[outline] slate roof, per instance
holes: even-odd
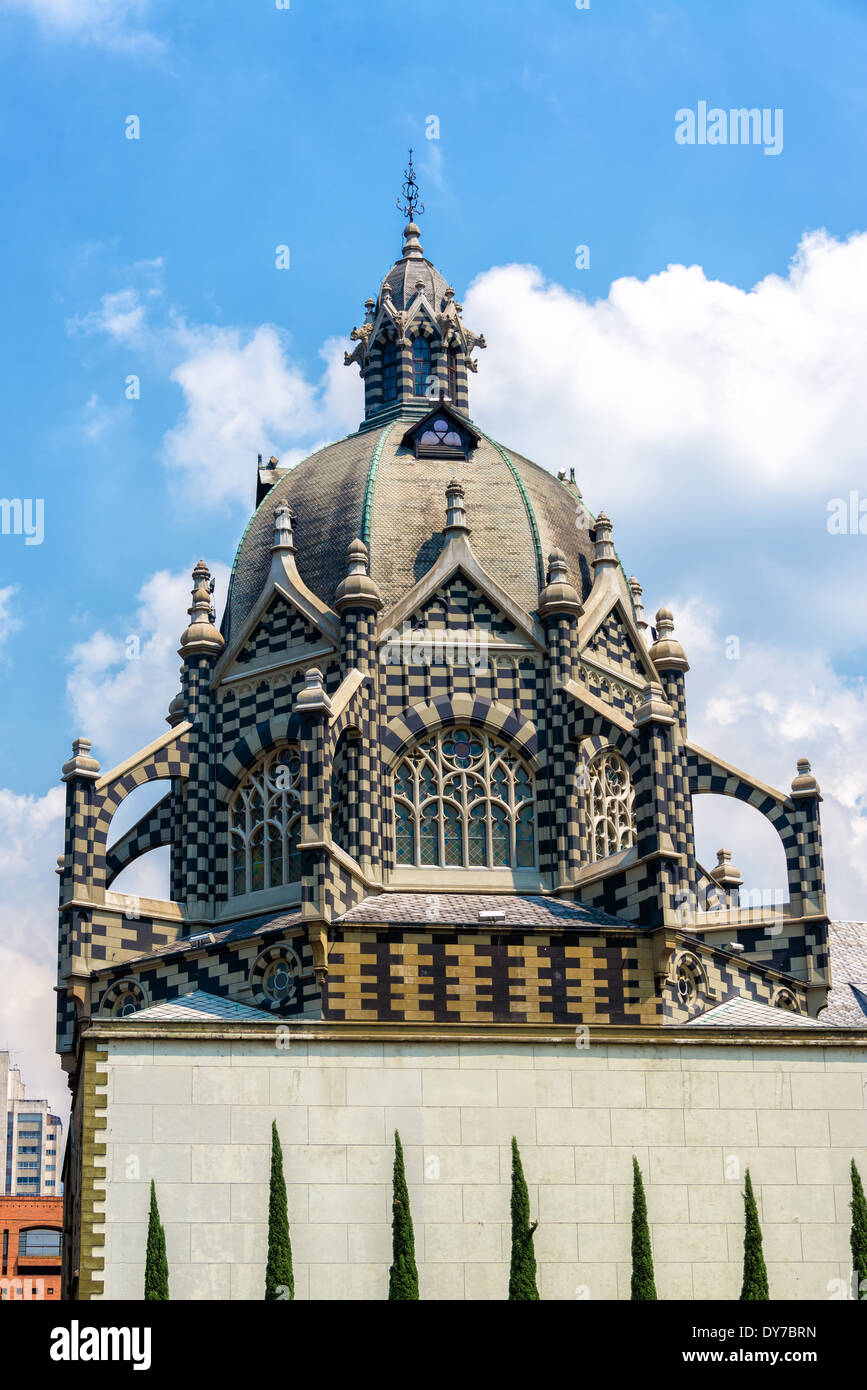
[[[686,1027],[781,1028],[821,1028],[826,1026],[822,1021],[784,1009],[742,998],[733,998],[713,1007],[705,1013],[689,1021]]]
[[[829,941],[831,964],[832,988],[829,994],[827,1007],[819,1016],[820,1022],[846,1027],[867,1028],[867,922],[851,922],[831,921],[829,925]]]
[[[380,894],[365,899],[338,919],[342,923],[384,923],[392,925],[424,925],[438,924],[471,926],[478,930],[527,927],[552,928],[609,926],[635,931],[635,925],[603,911],[538,895],[524,894],[515,895],[443,893],[431,894],[406,892]],[[504,911],[505,919],[497,924],[479,921],[479,911]]]
[[[587,513],[579,526],[578,491],[512,450],[506,451],[508,460],[484,437],[467,461],[419,459],[399,442],[418,414],[406,413],[389,426],[368,428],[323,448],[301,462],[271,488],[250,521],[236,555],[223,624],[226,639],[239,629],[261,593],[269,570],[275,508],[282,501],[292,507],[297,567],[304,582],[325,602],[332,605],[337,586],[345,575],[347,545],[359,535],[369,544],[371,574],[380,587],[387,608],[397,602],[432,567],[442,546],[446,512],[445,489],[453,476],[464,485],[472,549],[486,571],[526,613],[536,610],[539,592],[539,561],[544,565],[551,550],[558,547],[566,553],[569,576],[585,601],[591,587],[593,546],[587,527]],[[373,471],[374,454],[381,443],[381,452]]]
[[[124,1016],[114,1021],[177,1022],[227,1021],[242,1022],[274,1022],[273,1014],[198,990],[172,1001],[162,1002]]]
[[[174,955],[182,956],[200,951],[213,951],[220,947],[242,941],[260,934],[283,931],[301,925],[301,911],[297,910],[277,915],[266,914],[238,922],[221,928],[217,926],[210,928],[198,926],[191,937],[182,937],[176,941],[124,960],[121,966],[138,965],[152,959],[163,960]],[[116,973],[121,967],[115,962],[92,972],[96,975]],[[210,931],[211,940],[197,941],[191,938],[203,936]]]

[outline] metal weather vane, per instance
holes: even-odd
[[[397,208],[407,217],[410,222],[414,221],[416,214],[421,214],[425,212],[424,204],[420,202],[418,185],[415,178],[412,156],[414,152],[410,146],[408,167],[405,171],[405,177],[402,187],[402,196],[397,201]]]

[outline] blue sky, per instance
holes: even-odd
[[[485,428],[551,467],[575,463],[588,505],[614,514],[618,549],[655,604],[673,602],[692,640],[694,733],[772,782],[791,778],[801,739],[834,794],[826,829],[839,882],[837,912],[855,917],[867,888],[854,851],[867,844],[864,816],[864,536],[829,537],[824,519],[828,499],[863,483],[864,278],[867,13],[859,0],[676,3],[479,0],[410,9],[402,1],[236,0],[182,7],[156,0],[0,0],[0,146],[4,184],[3,494],[45,500],[44,544],[0,535],[1,816],[16,831],[7,864],[22,869],[8,895],[8,948],[49,974],[55,930],[50,911],[58,806],[48,795],[75,734],[90,734],[105,767],[160,732],[177,665],[172,647],[185,622],[185,573],[202,553],[223,578],[252,505],[256,452],[295,458],[361,419],[361,383],[340,365],[344,340],[401,244],[396,204],[408,145],[414,145],[424,201],[422,242],[465,300],[469,322],[489,337],[470,405]],[[703,100],[711,106],[783,109],[784,150],[677,145],[674,112]],[[147,658],[133,674],[117,652],[128,634],[139,634]],[[721,665],[722,639],[736,633],[745,658]],[[275,269],[277,245],[290,246],[291,270]],[[575,268],[576,245],[590,246],[590,269]],[[140,400],[124,398],[128,375],[140,377]],[[140,118],[140,139],[124,137],[129,115]]]

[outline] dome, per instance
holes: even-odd
[[[286,503],[292,510],[298,570],[306,585],[331,607],[345,574],[347,547],[358,536],[370,549],[370,575],[381,590],[385,611],[402,598],[432,566],[443,545],[446,489],[454,477],[463,486],[471,546],[482,567],[526,613],[536,611],[550,551],[563,551],[568,577],[584,603],[592,586],[594,548],[577,488],[552,476],[547,470],[484,436],[466,460],[419,458],[401,439],[417,418],[408,412],[378,428],[367,428],[321,449],[286,473],[267,493],[247,527],[235,558],[224,621],[226,639],[239,630],[265,586],[270,566],[275,510]]]
[[[390,291],[395,308],[402,311],[407,309],[421,289],[431,307],[438,313],[442,313],[450,299],[454,299],[454,291],[443,276],[428,259],[416,257],[405,257],[394,264],[382,281],[379,302],[386,290]]]

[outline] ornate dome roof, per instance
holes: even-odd
[[[316,452],[287,473],[268,491],[247,527],[235,558],[223,629],[228,639],[240,627],[262,591],[269,571],[275,512],[280,503],[292,508],[297,565],[304,582],[330,606],[345,575],[347,546],[358,536],[370,547],[370,577],[379,585],[387,612],[430,569],[442,547],[446,490],[453,476],[463,486],[472,547],[480,564],[527,613],[536,610],[550,551],[563,550],[569,579],[584,602],[591,588],[594,548],[588,528],[592,524],[574,484],[561,481],[536,464],[483,436],[467,460],[416,458],[413,449],[402,444],[404,433],[418,418],[408,412],[378,428],[366,428]]]

